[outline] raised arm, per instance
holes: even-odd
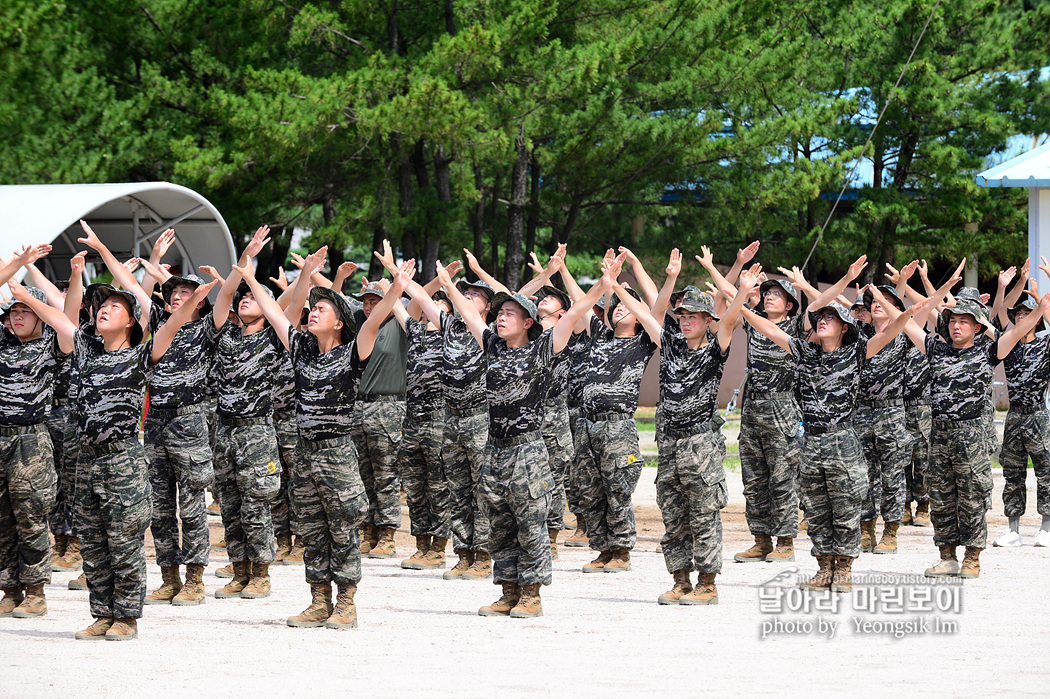
[[[726,279],[717,269],[714,264],[712,254],[710,250],[707,246],[701,246],[702,255],[696,255],[695,257],[700,264],[705,268],[712,278],[714,284],[720,290],[730,289],[735,292],[735,286]]]
[[[740,319],[749,291],[758,283],[757,276],[745,270],[739,277],[740,285],[738,291],[720,321],[717,335],[717,339],[722,352],[728,351],[733,333]]]
[[[898,311],[894,305],[890,303],[873,283],[865,288],[872,293],[874,300],[880,304],[891,321],[882,332],[877,333],[866,342],[866,358],[872,358],[902,332],[915,314],[922,311],[930,303],[931,299],[927,299],[911,306],[904,311]]]
[[[146,294],[153,295],[155,283],[163,284],[171,275],[161,264],[161,260],[175,240],[175,233],[174,229],[169,228],[160,235],[154,245],[148,261],[160,273],[158,277],[151,272],[147,261],[143,261],[143,266],[147,271],[148,278],[144,278],[141,286]]]
[[[488,326],[472,302],[464,297],[458,289],[444,267],[439,260],[436,264],[436,273],[453,305],[479,344],[484,348],[484,333]]]
[[[654,343],[659,347],[661,343],[662,324],[654,318],[648,306],[643,302],[636,299],[628,293],[623,285],[617,282],[613,287],[619,299],[631,312],[642,326]]]
[[[786,332],[774,323],[766,318],[755,313],[745,306],[741,306],[741,313],[746,321],[758,332],[762,334],[786,351],[791,353],[790,338]]]
[[[0,270],[0,286],[6,283],[13,278],[22,267],[43,256],[49,253],[52,249],[50,245],[37,245],[35,246],[24,246],[21,252],[13,257],[12,260],[5,265]]]
[[[1032,331],[1050,310],[1050,293],[1041,298],[1036,310],[1030,313],[1018,323],[1011,327],[999,337],[997,348],[997,355],[1000,360],[1004,359],[1019,341]]]
[[[730,285],[735,285],[744,266],[752,260],[760,247],[760,241],[754,241],[744,248],[738,250],[736,257],[733,264],[725,277],[726,282]]]
[[[285,347],[289,347],[288,329],[294,326],[295,320],[288,317],[278,302],[267,294],[265,289],[256,277],[250,258],[244,266],[234,265],[230,278],[237,276],[247,283],[264,316],[274,329],[279,339]],[[309,286],[309,276],[307,273],[301,284],[306,289],[301,298],[298,309],[302,308]],[[301,281],[297,280],[295,285],[298,292]]]
[[[93,249],[98,253],[120,287],[129,291],[138,299],[141,309],[140,324],[144,329],[148,329],[152,297],[143,289],[130,271],[122,265],[96,235],[85,220],[80,220],[81,225],[85,233],[85,237],[78,239],[79,242]]]
[[[64,303],[61,291],[34,265],[35,258],[25,264],[26,276],[32,285],[40,289],[44,292],[49,304],[56,308],[62,308]]]
[[[487,283],[493,288],[496,293],[502,292],[510,294],[512,293],[508,288],[497,280],[483,268],[479,262],[469,249],[464,248],[463,252],[467,259],[470,269],[475,273],[478,278]]]
[[[59,347],[62,353],[72,352],[74,348],[74,336],[77,326],[68,319],[62,311],[36,299],[16,280],[12,278],[7,283],[11,289],[13,300],[26,305],[45,323],[54,329],[57,335]]]
[[[69,286],[66,293],[63,305],[64,314],[75,327],[80,325],[80,313],[83,302],[84,287],[83,282],[86,251],[82,251],[70,259],[71,273],[69,280]]]
[[[379,329],[392,312],[399,307],[404,310],[400,300],[408,283],[415,274],[415,260],[411,259],[402,263],[391,284],[384,293],[384,297],[373,309],[368,318],[359,330],[356,339],[358,355],[361,359],[366,359],[371,355]]]
[[[334,283],[318,271],[316,271],[310,275],[310,280],[315,286],[319,286],[327,288],[332,288]],[[290,255],[292,262],[298,269],[302,270],[306,259],[297,253],[292,252]]]
[[[220,286],[224,285],[226,280],[223,276],[219,274],[215,267],[210,265],[201,265],[198,270],[210,276],[212,279],[217,280]]]
[[[603,274],[603,279],[597,283],[581,298],[573,303],[563,316],[557,322],[552,332],[553,348],[555,353],[560,353],[567,345],[574,331],[575,327],[591,310],[594,305],[605,291],[606,282]]]
[[[819,298],[820,294],[819,290],[811,285],[805,278],[802,272],[798,267],[793,267],[790,271],[783,267],[777,267],[779,272],[789,279],[795,287],[805,295],[811,304]]]
[[[428,293],[425,288],[413,280],[410,280],[406,287],[405,291],[411,299],[410,307],[414,305],[419,308],[426,317],[436,326],[440,327],[441,321],[441,309]],[[440,285],[440,279],[435,277],[438,281]]]
[[[636,277],[638,284],[638,289],[644,300],[647,308],[651,309],[655,306],[658,295],[658,289],[648,274],[639,258],[628,248],[620,246],[618,250],[619,254],[626,254],[626,262],[631,265]]]
[[[194,311],[198,305],[218,282],[214,280],[196,288],[188,301],[177,308],[168,319],[153,335],[153,342],[151,358],[152,363],[157,364],[169,348],[174,336],[183,325],[190,320]]]
[[[222,284],[221,289],[217,296],[212,313],[213,321],[216,328],[222,328],[228,318],[232,301],[241,280],[241,276],[234,268]],[[243,268],[250,263],[251,259],[257,255],[269,240],[269,226],[263,225],[258,228],[239,259],[237,266]]]
[[[666,277],[655,302],[652,307],[652,314],[662,325],[670,303],[670,298],[674,291],[675,286],[681,270],[682,262],[682,256],[678,248],[674,248],[670,254],[669,261],[665,271]]]
[[[856,279],[867,265],[866,259],[866,255],[861,255],[849,268],[846,273],[840,280],[823,292],[811,303],[811,307],[816,308],[821,308],[843,293],[848,286]]]
[[[541,287],[547,284],[556,271],[556,267],[552,263],[555,257],[560,255],[564,259],[566,248],[566,244],[559,244],[555,252],[548,261],[546,268],[540,265],[534,252],[530,252],[531,261],[529,266],[536,273],[533,278],[519,289],[519,292],[528,297],[530,297],[537,293]]]

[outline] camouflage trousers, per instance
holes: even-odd
[[[55,506],[47,518],[52,533],[56,535],[73,536],[73,493],[77,455],[79,450],[79,440],[76,430],[76,422],[71,416],[69,400],[64,400],[52,405],[47,421],[47,425],[53,448],[53,457],[58,483]]]
[[[798,487],[800,460],[800,440],[798,436],[799,410],[791,394],[772,394],[773,397],[763,399],[745,398],[741,417],[739,448],[745,505],[745,514],[751,534],[794,538],[797,534],[799,498]]]
[[[644,463],[641,454],[637,429],[632,415],[608,414],[581,418],[577,427],[580,488],[582,511],[587,528],[590,548],[603,552],[618,548],[631,550],[636,542],[636,529],[632,500]]]
[[[74,512],[89,593],[90,614],[97,618],[140,618],[146,592],[146,564],[144,535],[151,518],[151,491],[144,448],[136,438],[96,448],[81,445],[77,465]]]
[[[402,436],[402,425],[406,410],[405,399],[386,400],[386,396],[379,400],[370,400],[360,396],[355,403],[352,435],[357,449],[361,475],[369,500],[369,508],[366,523],[381,528],[397,529],[401,522],[400,496],[401,479],[398,467],[398,453]]]
[[[542,433],[548,454],[550,467],[554,480],[554,486],[551,492],[551,507],[547,522],[548,529],[560,530],[565,528],[564,515],[567,503],[568,480],[574,455],[573,437],[569,425],[569,411],[563,395],[545,402],[544,407]]]
[[[580,513],[582,509],[580,498],[580,494],[577,451],[576,452],[577,426],[578,421],[581,416],[581,407],[569,405],[568,410],[568,423],[572,445],[572,456],[565,479],[566,503],[568,510],[574,514]]]
[[[451,513],[451,524],[453,539],[453,547],[456,552],[469,551],[488,552],[489,522],[481,506],[478,494],[478,486],[488,438],[488,426],[489,418],[487,408],[460,414],[446,407],[443,444],[444,448],[444,466],[450,489]]]
[[[932,428],[931,408],[928,401],[921,400],[905,403],[906,428],[912,439],[911,460],[905,464],[905,475],[907,486],[907,502],[929,503],[928,482],[928,466],[930,435]]]
[[[854,427],[860,441],[867,467],[868,484],[860,521],[874,521],[880,514],[885,522],[900,522],[903,518],[903,511],[907,497],[906,466],[911,460],[911,438],[906,429],[906,418],[903,400],[894,404],[875,407],[858,404],[854,412]]]
[[[445,411],[441,410],[415,415],[409,413],[406,417],[403,426],[399,460],[408,505],[411,533],[415,536],[430,536],[445,539],[451,538],[451,501],[449,481],[446,475],[443,454]]]
[[[199,406],[191,406],[177,411],[164,411],[152,408],[147,413],[144,432],[145,451],[149,467],[149,475],[153,496],[151,531],[155,543],[157,564],[163,568],[189,564],[206,566],[209,558],[209,530],[207,522],[205,488],[215,482],[206,415]],[[180,547],[180,518],[181,522],[182,543]]]
[[[550,492],[554,485],[545,445],[539,433],[531,433],[514,439],[500,440],[489,437],[478,489],[482,507],[490,523],[489,549],[493,562],[493,583],[509,582],[549,585],[552,581],[552,563],[546,522],[551,502]]]
[[[800,464],[799,485],[807,519],[809,523],[808,534],[811,540],[813,557],[830,555],[856,557],[860,556],[860,517],[867,486],[867,471],[859,439],[852,427],[845,427],[836,431],[819,435],[807,433],[803,441]]]
[[[220,495],[221,513],[230,562],[272,563],[276,555],[275,542],[270,507],[280,487],[280,469],[276,435],[270,418],[255,418],[244,420],[220,418],[214,455],[215,482]]]
[[[1008,412],[1005,423],[1003,443],[999,459],[1003,469],[1004,485],[1003,492],[1004,514],[1008,517],[1018,517],[1026,513],[1027,491],[1026,483],[1029,457],[1033,464],[1037,488],[1037,510],[1040,515],[1050,515],[1050,414],[1044,409],[1031,413],[1023,413],[1013,410]]]
[[[291,506],[289,493],[291,474],[299,460],[299,438],[296,417],[294,412],[274,414],[274,426],[276,434],[281,467],[280,490],[271,503],[271,516],[275,536],[285,536],[299,533]]]
[[[0,428],[0,588],[51,583],[51,548],[48,534],[47,515],[54,507],[57,489],[57,479],[52,458],[52,447],[46,426],[42,424],[37,426]]]
[[[991,467],[989,458],[986,419],[983,417],[971,420],[949,422],[934,419],[931,436],[929,480],[931,518],[934,528],[934,544],[939,545],[958,545],[987,548],[987,523],[986,512],[990,507],[990,496],[992,489]]]
[[[668,442],[660,449],[656,483],[657,503],[660,508],[665,529],[661,544],[667,570],[672,573],[680,570],[719,573],[722,565],[722,524],[720,512],[728,503],[728,491],[723,463],[726,440],[719,429],[708,427],[702,431],[692,434],[665,433]]]
[[[362,578],[360,555],[360,528],[368,509],[368,501],[360,474],[355,446],[350,435],[317,442],[301,441],[299,451],[300,459],[292,469],[290,489],[291,502],[299,534],[305,546],[304,557],[307,583],[312,585],[334,582],[341,586],[356,585]]]

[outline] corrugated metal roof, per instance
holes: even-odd
[[[1035,188],[1050,187],[1050,142],[1044,145],[983,172],[976,176],[976,183],[983,187],[1020,187]]]

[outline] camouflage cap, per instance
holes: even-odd
[[[988,317],[987,310],[983,304],[970,298],[959,298],[957,295],[955,307],[945,308],[941,314],[942,321],[946,326],[952,315],[971,315],[976,321],[987,329],[993,329]]]
[[[981,292],[977,289],[973,287],[962,287],[957,293],[953,294],[957,300],[966,300],[971,301],[983,307],[987,313],[988,309],[987,305],[982,302],[981,297]]]
[[[678,303],[688,292],[693,291],[699,292],[701,291],[697,286],[689,285],[683,289],[672,293],[669,298],[670,308],[675,308]]]
[[[130,344],[133,348],[142,342],[145,333],[139,320],[141,315],[141,306],[138,299],[132,292],[122,289],[117,289],[111,286],[107,289],[100,289],[98,293],[98,305],[94,312],[95,316],[92,320],[97,323],[97,318],[98,310],[105,301],[112,297],[117,296],[121,298],[129,305],[131,310],[130,315],[135,321],[131,330]]]
[[[880,285],[877,287],[887,300],[894,304],[898,310],[904,311],[904,304],[894,286]],[[870,309],[871,305],[874,300],[874,296],[870,290],[865,290],[861,299],[864,306]]]
[[[545,285],[536,293],[536,301],[538,305],[545,297],[550,296],[557,298],[563,309],[567,311],[572,305],[571,300],[566,292],[558,288],[551,285]]]
[[[332,303],[339,318],[343,324],[340,341],[345,345],[353,341],[356,335],[357,328],[353,311],[344,296],[327,287],[314,286],[310,289],[309,300],[309,305],[312,310],[319,300],[326,300]]]
[[[373,281],[375,282],[370,282],[364,287],[360,293],[356,294],[352,294],[352,297],[358,300],[363,300],[363,297],[367,295],[374,295],[381,299],[385,298],[385,293],[379,281]]]
[[[191,286],[195,289],[207,284],[202,278],[194,274],[190,274],[185,276],[179,276],[173,275],[161,285],[161,294],[165,304],[170,305],[171,298],[171,294],[175,287],[181,284]],[[204,304],[200,310],[201,317],[208,315],[212,309],[212,303],[205,297]]]
[[[770,279],[760,284],[760,296],[764,297],[768,290],[775,285],[779,286],[788,296],[794,302],[792,307],[788,312],[788,316],[794,316],[799,312],[801,305],[799,293],[795,288],[792,282],[785,279]]]
[[[456,282],[456,287],[462,294],[469,288],[479,289],[485,292],[490,302],[493,300],[496,293],[493,287],[485,281],[481,280],[469,281],[465,279],[462,279]]]
[[[696,313],[705,313],[715,321],[721,320],[714,312],[714,300],[712,296],[705,292],[701,292],[697,287],[690,287],[685,290],[681,305],[672,311],[675,315],[679,315],[684,311]]]
[[[1023,308],[1027,309],[1031,312],[1037,310],[1038,304],[1032,297],[1026,297],[1007,310],[1007,315],[1010,322],[1016,325],[1016,316],[1018,311]],[[1036,327],[1037,331],[1045,327],[1045,323],[1042,319]]]
[[[538,309],[536,303],[520,293],[509,294],[505,292],[499,292],[492,298],[491,307],[491,312],[493,316],[497,315],[499,310],[506,302],[511,301],[517,304],[525,311],[526,315],[534,321],[528,330],[528,334],[530,341],[536,339],[542,332],[542,328],[538,321]]]
[[[615,328],[614,316],[617,306],[622,302],[618,295],[613,295],[611,301],[609,308],[606,311],[607,320],[610,326]],[[626,291],[630,295],[636,300],[641,301],[641,298],[638,292],[632,288],[627,288]]]
[[[48,302],[45,292],[37,287],[26,286],[25,289],[31,296],[42,303],[47,304]],[[6,317],[12,307],[22,302],[12,298],[12,299],[0,305],[0,318]]]
[[[833,302],[816,309],[810,309],[808,312],[809,320],[812,328],[816,329],[817,325],[817,318],[824,310],[832,310],[837,316],[847,327],[847,331],[843,339],[844,344],[856,341],[859,337],[859,331],[855,320],[850,314],[848,309],[838,302]]]
[[[89,310],[93,321],[99,306],[104,299],[103,293],[107,294],[115,288],[112,284],[96,282],[91,284],[84,290],[83,299]]]
[[[247,282],[242,280],[238,286],[233,298],[233,308],[239,319],[239,308],[241,300],[246,293],[252,293],[252,289]],[[264,292],[271,298],[275,298],[273,291],[264,285],[263,288]]]

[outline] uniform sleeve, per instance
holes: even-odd
[[[483,334],[483,350],[486,355],[490,356],[494,356],[498,353],[498,349],[501,339],[496,332],[490,328],[486,328]]]
[[[137,359],[139,366],[146,375],[148,381],[152,376],[154,367],[155,366],[152,360],[153,344],[153,338],[152,337],[138,346],[136,350],[138,356]]]
[[[789,337],[789,342],[790,354],[795,364],[798,365],[802,363],[813,353],[814,349],[810,342],[794,337]]]
[[[925,348],[927,356],[928,357],[936,351],[936,347],[938,343],[943,342],[943,340],[938,333],[927,333],[925,343]]]
[[[211,312],[209,312],[202,320],[205,328],[203,340],[209,352],[214,351],[217,345],[221,332],[221,328],[216,328]]]
[[[538,364],[546,370],[552,367],[558,355],[554,351],[553,330],[546,330],[534,341],[536,348],[536,356]]]
[[[1000,340],[998,337],[994,340],[988,340],[986,351],[987,360],[992,367],[998,366],[1001,362],[998,356],[998,347]]]

